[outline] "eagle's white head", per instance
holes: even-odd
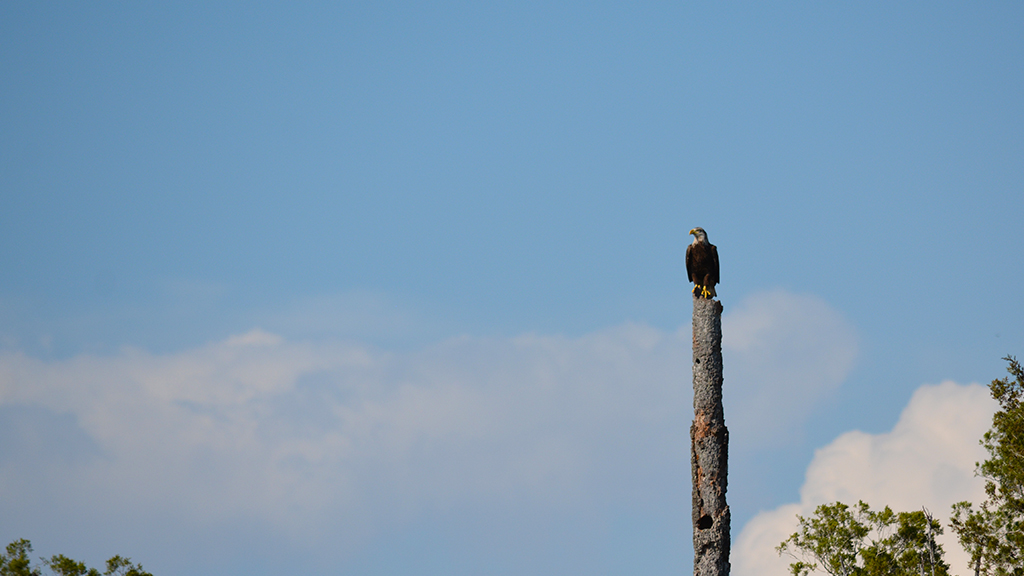
[[[700,243],[704,244],[708,243],[707,237],[706,233],[703,228],[697,227],[690,230],[689,234],[696,236],[693,242],[695,244]]]

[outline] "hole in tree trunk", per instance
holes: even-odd
[[[704,530],[711,528],[713,524],[712,518],[708,515],[704,515],[699,518],[697,525],[699,529]]]

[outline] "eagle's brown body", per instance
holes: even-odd
[[[695,228],[689,232],[695,236],[694,242],[687,247],[685,260],[689,281],[695,284],[693,293],[704,298],[711,298],[717,296],[714,286],[719,282],[719,260],[716,246],[708,242],[705,231],[701,228]]]

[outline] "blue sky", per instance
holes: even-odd
[[[298,561],[311,574],[455,574],[674,573],[688,566],[689,295],[682,261],[689,228],[701,225],[720,249],[726,325],[726,418],[733,432],[731,492],[735,535],[757,513],[795,500],[815,451],[849,429],[881,434],[894,426],[915,391],[923,384],[985,382],[1003,374],[1002,356],[1024,351],[1024,240],[1020,229],[1024,208],[1024,8],[1012,2],[723,5],[719,3],[380,3],[266,4],[7,3],[0,7],[0,347],[5,356],[0,401],[5,484],[0,484],[0,538],[30,537],[40,550],[87,557],[126,553],[167,574],[211,573],[179,556],[182,548],[221,573],[261,574]],[[142,410],[140,439],[171,446],[205,409],[223,422],[163,455],[185,473],[177,487],[152,484],[168,472],[125,438],[137,429],[110,425],[121,406]],[[286,452],[273,480],[243,499],[246,474]],[[354,452],[349,460],[329,460],[336,432]],[[81,474],[97,479],[67,499],[58,496]],[[439,417],[406,428],[403,410]],[[359,444],[362,417],[383,435]],[[299,500],[284,478],[321,499]],[[199,373],[213,394],[189,393]],[[200,452],[220,462],[205,478]],[[268,425],[258,442],[239,432]],[[267,346],[265,356],[224,351]],[[260,361],[277,366],[262,386]],[[169,406],[193,411],[161,421]],[[70,405],[69,385],[89,392]],[[309,420],[318,432],[295,432]]]

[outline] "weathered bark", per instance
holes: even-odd
[[[691,430],[692,506],[694,557],[694,576],[725,576],[729,574],[730,530],[730,512],[726,502],[728,442],[728,432],[725,425],[722,398],[721,312],[723,306],[716,300],[695,297],[693,309],[693,358],[694,418]]]

